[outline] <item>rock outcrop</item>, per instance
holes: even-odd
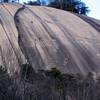
[[[29,63],[35,70],[42,69],[49,69],[53,67],[57,67],[60,71],[67,73],[81,73],[85,75],[89,72],[94,72],[99,73],[100,69],[100,21],[89,17],[76,15],[65,11],[59,10],[52,8],[45,7],[31,6],[25,6],[18,4],[0,4],[0,65],[5,66],[10,74],[13,74],[20,71],[20,65],[27,63]]]
[[[100,100],[100,77],[98,76],[100,72],[100,21],[83,15],[78,15],[64,11],[46,7],[32,6],[16,4],[12,4],[0,4],[0,100]]]

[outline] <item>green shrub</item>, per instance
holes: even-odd
[[[57,68],[50,68],[52,69],[48,72],[52,74],[51,75],[55,77],[56,78],[60,77],[61,73]]]
[[[34,70],[31,65],[27,64],[23,64],[21,67],[21,72],[20,70],[22,78],[28,79],[33,72],[34,74]]]
[[[7,73],[7,69],[2,67],[1,65],[0,68],[0,76],[6,74]]]

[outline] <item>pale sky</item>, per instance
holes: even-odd
[[[90,9],[90,13],[87,15],[93,17],[97,19],[100,19],[100,0],[81,0],[86,3],[86,4],[89,8]]]

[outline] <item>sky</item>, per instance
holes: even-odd
[[[88,7],[89,7],[90,11],[88,15],[89,16],[100,20],[100,0],[83,0],[81,1],[85,2]]]

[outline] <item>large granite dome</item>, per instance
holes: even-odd
[[[0,4],[0,65],[7,67],[9,73],[13,74],[14,72],[19,71],[20,67],[20,65],[27,63],[31,64],[33,68],[37,69],[35,70],[42,69],[49,69],[52,67],[56,67],[62,71],[62,72],[75,73],[80,73],[85,74],[91,71],[98,73],[100,70],[100,21],[89,17],[76,15],[65,11],[59,10],[53,8],[33,6],[24,6],[17,4]]]

